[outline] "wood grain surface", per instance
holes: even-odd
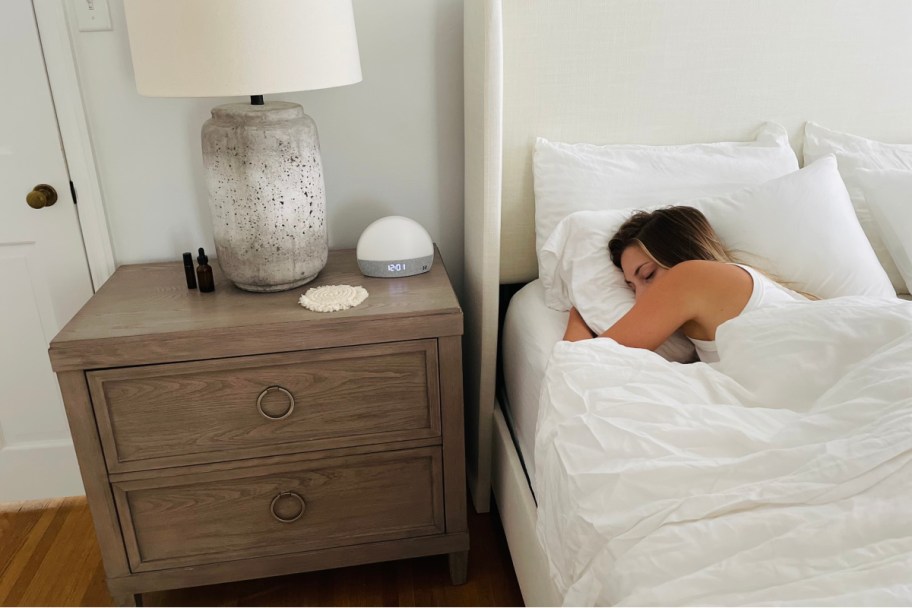
[[[113,486],[132,568],[137,572],[292,553],[445,532],[442,498],[441,457],[439,448],[416,449],[255,468],[241,472],[227,471],[126,482]],[[298,520],[290,523],[278,522],[272,513],[272,500],[288,491],[300,496],[303,509]],[[297,516],[299,507],[290,498],[276,505],[287,512],[278,514],[285,519]]]
[[[269,294],[243,292],[225,279],[213,262],[217,290],[211,294],[187,289],[181,262],[121,266],[97,293],[53,339],[49,351],[53,370],[98,368],[193,359],[203,345],[210,352],[206,358],[235,356],[462,334],[462,313],[437,251],[431,271],[418,276],[388,279],[364,277],[358,269],[354,250],[330,251],[327,266],[312,283],[294,290]],[[365,302],[348,310],[329,313],[311,312],[296,302],[305,289],[326,284],[362,285],[370,294]]]
[[[142,594],[145,606],[511,606],[523,604],[496,511],[479,515],[469,508],[469,525],[473,546],[468,563],[467,584],[459,586],[450,585],[447,556],[434,556],[284,576]],[[105,576],[85,497],[0,505],[0,606],[108,606],[114,604],[105,584]]]
[[[436,341],[426,340],[185,363],[113,369],[87,373],[109,471],[117,472],[231,460],[269,454],[288,453],[440,436],[438,385],[427,380],[437,377]],[[275,390],[265,392],[269,387],[281,387],[291,395]],[[282,419],[268,419],[259,410],[271,416]]]
[[[107,577],[127,576],[129,570],[116,509],[102,450],[85,375],[77,371],[66,371],[57,374],[82,479],[87,498],[92,505],[93,519],[102,553]]]
[[[433,271],[416,277],[367,280],[359,274],[352,251],[331,252],[329,264],[315,284],[368,283],[368,303],[337,314],[310,313],[297,305],[296,294],[249,294],[224,283],[213,295],[186,291],[180,264],[149,264],[122,267],[52,342],[49,353],[59,379],[105,565],[107,588],[120,605],[134,605],[136,594],[448,553],[452,580],[462,581],[470,546],[466,520],[463,445],[461,350],[462,314],[438,254]]]

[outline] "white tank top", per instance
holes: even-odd
[[[799,294],[777,283],[750,267],[742,264],[735,264],[749,273],[753,282],[752,293],[747,303],[738,315],[779,303],[807,299]],[[712,363],[720,360],[715,341],[701,340],[689,338],[694,345],[700,360],[707,363]]]

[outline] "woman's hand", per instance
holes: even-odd
[[[589,328],[575,307],[570,308],[570,314],[567,327],[563,339],[565,341],[577,341],[590,339],[594,337],[594,333]]]

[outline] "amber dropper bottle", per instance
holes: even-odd
[[[214,281],[212,268],[208,263],[208,258],[205,253],[203,248],[198,249],[199,254],[197,260],[199,264],[197,268],[197,274],[199,289],[202,292],[210,292],[214,291]]]

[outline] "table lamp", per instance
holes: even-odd
[[[316,125],[299,104],[277,101],[264,102],[264,94],[327,88],[360,82],[362,76],[351,0],[125,0],[125,11],[136,85],[140,95],[166,97],[197,97],[250,96],[250,102],[216,106],[202,128],[202,149],[218,260],[225,276],[242,289],[259,292],[281,291],[299,286],[314,279],[327,262],[328,248],[325,191]]]

